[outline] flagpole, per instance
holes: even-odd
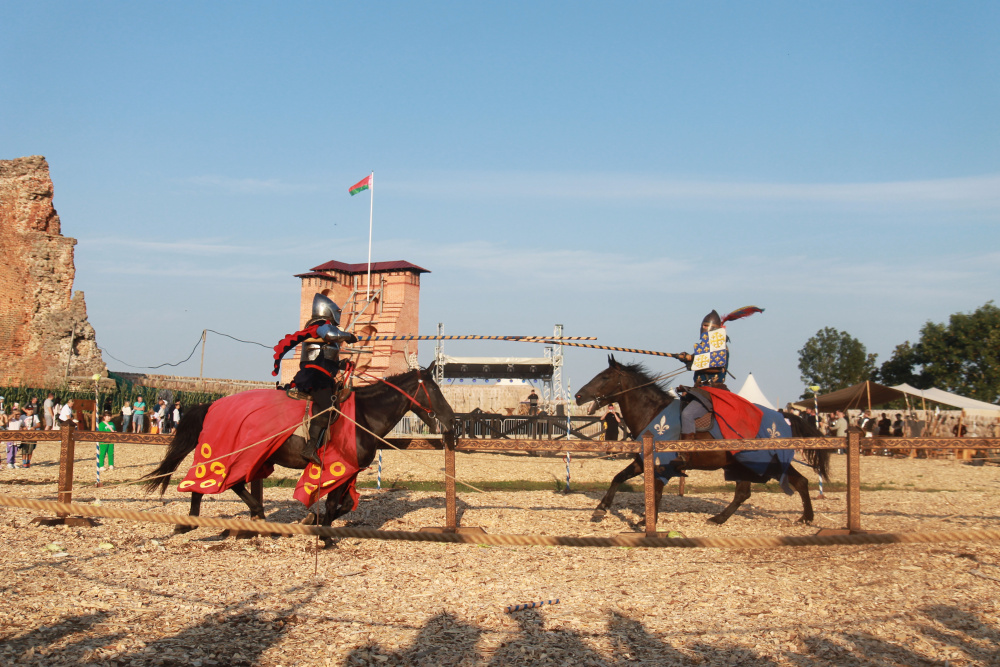
[[[367,279],[367,296],[366,300],[370,303],[371,299],[371,259],[372,237],[373,205],[374,175],[374,171],[372,171],[370,175],[370,184],[369,188],[370,192],[370,214],[369,237],[368,256]]]

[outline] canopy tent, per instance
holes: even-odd
[[[1000,412],[1000,406],[955,394],[935,388],[921,390],[904,383],[893,387],[895,389],[909,395],[919,397],[926,400],[966,410],[979,410]]]
[[[775,406],[768,400],[760,389],[752,374],[750,372],[746,380],[737,394],[743,398],[751,402],[771,409],[776,410]]]
[[[865,381],[844,389],[818,396],[815,401],[820,412],[831,412],[837,410],[860,409],[867,409],[871,406],[880,405],[905,397],[905,393],[895,388],[889,387],[870,381]],[[814,407],[814,399],[802,399],[793,404],[801,409]]]

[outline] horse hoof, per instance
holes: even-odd
[[[327,537],[322,538],[322,549],[330,549],[336,547],[339,541],[333,538]]]
[[[721,518],[718,516],[714,516],[707,519],[707,522],[716,524],[717,525],[722,525],[726,522],[727,518]]]
[[[318,522],[318,516],[313,512],[308,512],[306,516],[301,519],[299,523],[303,525],[316,525]]]
[[[195,529],[195,526],[175,525],[173,532],[173,534],[183,534],[191,531]]]
[[[605,518],[606,514],[606,510],[596,510],[593,514],[591,518],[591,522],[601,522]]]

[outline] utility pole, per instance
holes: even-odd
[[[201,359],[199,375],[199,388],[201,388],[203,381],[204,358],[205,354],[205,346],[207,334],[207,330],[203,330],[201,344]]]

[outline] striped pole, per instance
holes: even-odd
[[[506,613],[508,613],[535,608],[545,605],[552,605],[559,604],[559,598],[554,600],[548,600],[516,605],[510,605],[506,607]]]
[[[570,467],[571,459],[571,455],[569,451],[565,452],[566,476],[566,484],[565,493],[570,493],[571,491],[570,484],[571,480]]]
[[[96,479],[96,486],[101,488],[102,484],[101,482],[100,453],[100,443],[95,441],[95,457]]]
[[[382,453],[379,449],[378,455],[377,478],[377,488],[381,490],[382,466]]]

